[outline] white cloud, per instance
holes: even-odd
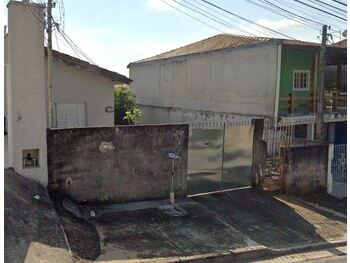
[[[178,6],[178,3],[174,2],[175,1],[170,1],[164,0],[164,3],[162,0],[148,0],[147,2],[147,6],[150,8],[155,10],[159,12],[168,12],[174,10],[171,6],[169,6],[171,5],[176,7]],[[169,5],[167,4],[165,3],[167,3],[171,4]]]
[[[294,20],[288,19],[283,19],[275,21],[274,21],[267,19],[260,19],[256,21],[259,24],[272,29],[275,30],[288,29],[292,28],[301,27],[302,25],[298,22]]]
[[[261,26],[250,24],[252,23],[245,22],[241,23],[239,27],[241,30],[246,32],[247,33],[239,32],[236,30],[232,33],[245,34],[245,35],[250,34],[256,36],[262,37],[266,36],[273,37],[281,37],[281,35],[279,35],[267,29],[263,28],[264,27],[272,29],[272,30],[287,34],[287,33],[294,32],[301,30],[302,30],[303,26],[301,24],[294,20],[288,19],[274,20],[264,19],[260,19],[255,22],[260,25],[262,25]]]

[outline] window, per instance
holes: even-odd
[[[87,125],[87,116],[86,105],[85,103],[77,104],[73,104],[57,103],[55,104],[56,116],[56,127],[59,128],[67,128],[86,127]]]
[[[297,70],[293,71],[293,90],[309,90],[309,85],[310,79],[309,74],[310,76],[310,71],[304,70]]]

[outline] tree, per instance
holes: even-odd
[[[120,86],[115,88],[115,124],[118,125],[125,125],[132,124],[136,121],[140,120],[141,116],[141,111],[138,107],[136,103],[136,97],[130,89],[126,87]]]

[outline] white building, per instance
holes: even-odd
[[[9,1],[8,6],[8,32],[5,36],[5,120],[8,134],[5,138],[5,145],[8,144],[8,149],[5,149],[5,155],[8,154],[5,166],[13,167],[15,171],[22,175],[38,181],[43,185],[47,185],[47,155],[46,132],[48,125],[48,106],[47,61],[44,43],[44,6],[26,1]],[[114,126],[113,108],[114,104],[114,86],[120,84],[131,84],[131,79],[119,74],[62,53],[53,51],[53,127],[57,128],[99,126]]]
[[[153,57],[128,64],[130,76],[133,80],[131,87],[136,95],[137,101],[142,107],[145,122],[212,122],[244,118],[273,116],[275,111],[276,87],[279,71],[278,43],[269,41],[265,38],[236,37],[228,34],[221,34]]]

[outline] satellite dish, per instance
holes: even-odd
[[[346,38],[347,38],[347,30],[344,30],[342,34],[343,37]]]

